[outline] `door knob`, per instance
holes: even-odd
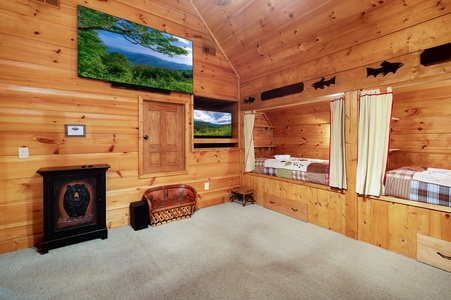
[[[148,135],[144,135],[143,138],[146,140],[148,140],[149,136],[148,138]]]

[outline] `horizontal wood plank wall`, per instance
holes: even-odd
[[[274,134],[274,130],[272,125],[265,114],[261,112],[257,112],[255,115],[254,125],[253,132],[254,148],[254,152],[255,158],[269,158],[273,157],[274,153],[274,140],[273,138]]]
[[[419,166],[451,169],[451,133],[450,129],[451,111],[451,80],[447,80],[425,85],[419,85],[414,88],[394,89],[394,95],[393,116],[400,119],[391,123],[390,147],[397,150],[389,155],[389,168],[392,169],[407,166]]]
[[[296,103],[303,103],[322,96],[354,90],[371,88],[415,81],[428,81],[438,76],[450,78],[451,66],[450,61],[438,65],[424,66],[420,65],[420,54],[425,49],[448,43],[451,30],[446,24],[451,22],[450,5],[432,0],[417,0],[401,1],[391,0],[382,2],[366,10],[364,14],[354,16],[341,20],[334,20],[333,24],[311,36],[302,36],[302,27],[317,23],[322,18],[327,19],[339,9],[341,13],[346,13],[345,1],[333,1],[316,12],[316,18],[304,23],[293,24],[283,28],[277,34],[271,35],[272,41],[259,40],[257,45],[268,44],[266,52],[246,52],[247,56],[240,60],[245,67],[240,75],[242,109],[264,109]],[[260,94],[265,91],[293,84],[300,82],[304,82],[304,90],[300,93],[267,101],[260,101]],[[379,68],[384,59],[390,62],[400,62],[404,64],[395,74],[389,73],[385,76],[367,76],[367,68]],[[317,89],[312,85],[323,77],[328,80],[335,76],[335,84]],[[256,99],[251,103],[243,101],[251,98]],[[354,5],[365,5],[362,1]]]
[[[329,102],[326,101],[287,107],[274,110],[265,111],[266,116],[271,123],[274,129],[274,154],[289,154],[295,157],[301,157],[323,159],[329,159],[330,116]]]
[[[188,164],[188,175],[142,179],[138,179],[138,96],[146,99],[175,100],[188,97],[190,102],[192,95],[177,93],[167,95],[113,88],[106,82],[77,78],[77,5],[83,5],[192,40],[194,45],[194,91],[196,95],[238,101],[238,77],[219,50],[215,56],[204,54],[201,50],[204,44],[215,45],[214,40],[209,34],[188,0],[169,1],[157,0],[151,2],[118,0],[89,2],[73,0],[62,1],[60,9],[25,0],[0,2],[0,165],[0,184],[3,194],[0,200],[0,253],[38,245],[42,239],[43,204],[42,179],[35,171],[42,167],[63,166],[106,163],[111,166],[107,173],[107,227],[112,228],[129,224],[129,203],[140,200],[144,191],[150,186],[178,183],[190,184],[200,193],[199,208],[221,203],[227,198],[229,188],[239,185],[240,163],[240,151],[223,149],[194,151],[190,150],[187,156]],[[86,138],[66,138],[64,124],[86,124]],[[17,147],[29,147],[30,159],[18,159]],[[204,191],[204,181],[210,182],[210,190]]]

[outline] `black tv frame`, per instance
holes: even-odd
[[[107,82],[111,83],[111,87],[116,88],[121,88],[125,89],[146,91],[148,92],[164,94],[166,95],[171,94],[171,92],[194,94],[194,60],[192,57],[191,66],[191,77],[193,81],[192,83],[191,92],[184,91],[178,90],[173,90],[143,85],[136,84],[110,80],[87,76],[80,75],[80,73],[78,70],[78,77],[87,79],[98,80],[103,82]],[[186,40],[191,42],[190,49],[194,52],[194,45],[193,41],[187,39],[155,28],[128,20],[121,17],[117,17],[101,11],[81,5],[78,5],[78,9],[83,8],[91,10],[120,19],[120,20],[148,28],[154,31],[162,32],[162,33],[170,35],[177,38]]]
[[[115,82],[111,82],[111,86],[114,88],[118,88],[134,90],[139,90],[146,91],[154,93],[166,94],[167,95],[171,94],[172,91],[170,90],[158,88],[151,87],[139,85],[132,84],[126,83]]]

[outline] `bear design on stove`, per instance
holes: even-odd
[[[88,188],[83,184],[75,184],[73,185],[67,185],[66,191],[64,195],[64,208],[70,218],[82,217],[85,216],[88,205],[90,201],[90,194]]]

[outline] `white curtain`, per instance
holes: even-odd
[[[330,136],[330,150],[329,182],[329,186],[343,189],[347,189],[346,180],[346,150],[345,146],[344,107],[345,98],[339,98],[330,102],[331,121]]]
[[[248,111],[244,113],[244,142],[245,168],[245,172],[250,172],[254,170],[255,166],[255,158],[254,145],[253,132],[255,117],[255,112]]]
[[[379,196],[383,193],[383,182],[386,170],[389,147],[389,138],[393,96],[390,88],[387,93],[382,93],[378,90],[366,91],[361,91],[360,102],[359,127],[358,134],[358,157],[356,181],[356,192],[359,194]]]

